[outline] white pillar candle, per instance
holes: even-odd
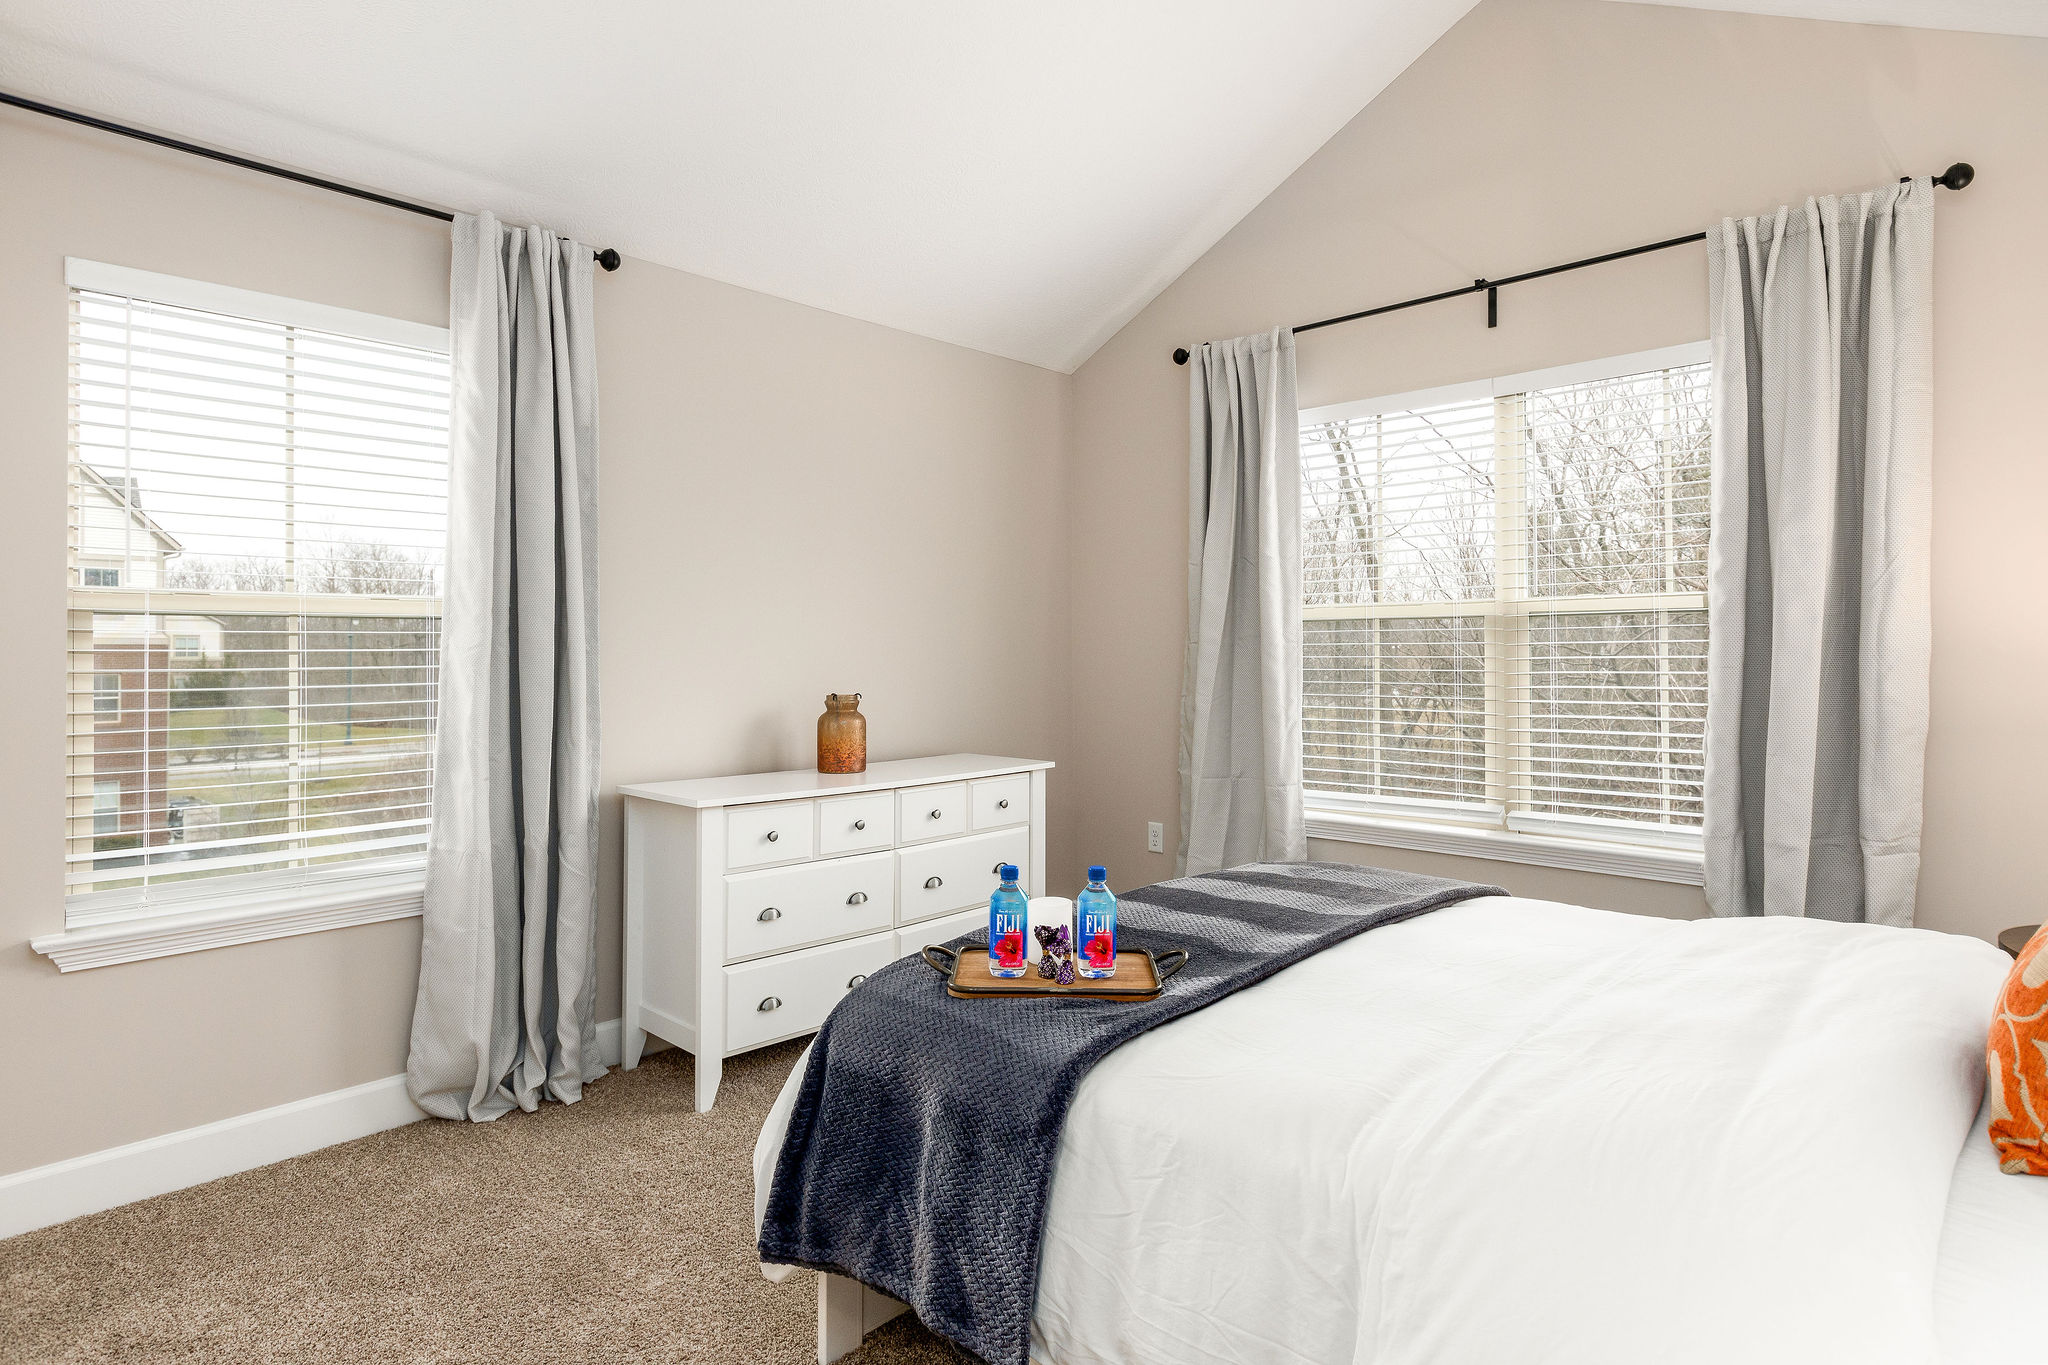
[[[1072,931],[1073,903],[1071,899],[1051,896],[1037,896],[1030,899],[1028,907],[1028,924],[1027,943],[1028,961],[1035,965],[1043,955],[1036,931],[1039,926],[1067,926],[1071,940]]]

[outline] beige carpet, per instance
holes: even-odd
[[[801,1045],[786,1044],[728,1061],[714,1112],[693,1113],[691,1059],[671,1050],[589,1086],[584,1101],[478,1125],[425,1121],[208,1184],[0,1242],[0,1362],[457,1362],[809,1362],[815,1359],[815,1277],[804,1271],[778,1287],[761,1278],[753,1255],[751,1153],[760,1123]],[[905,1316],[871,1337],[848,1365],[951,1365],[970,1360]]]

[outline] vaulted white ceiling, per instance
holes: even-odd
[[[523,0],[10,0],[0,8],[0,88],[431,203],[548,224],[597,245],[816,306],[1067,372],[1077,366],[1463,15],[1474,0],[722,0],[612,0],[588,6]],[[2048,0],[1658,0],[1719,8],[2010,32],[2048,32]]]
[[[880,0],[614,0],[588,5],[515,0],[10,0],[0,8],[0,87],[430,203],[546,223],[595,244],[794,300],[1063,371],[1071,370],[1283,179],[1469,8],[1472,0]]]

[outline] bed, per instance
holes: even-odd
[[[2035,1306],[2048,1282],[2048,1181],[2000,1174],[1982,1132],[1982,1040],[2007,959],[1990,945],[1960,936],[1800,920],[1670,921],[1517,898],[1468,901],[1337,944],[1266,981],[1122,1045],[1081,1083],[1059,1142],[1032,1322],[1032,1360],[1072,1365],[1497,1361],[2006,1362],[2048,1360],[2048,1325]],[[842,1353],[895,1308],[873,1290],[822,1277],[820,1360]],[[755,1154],[758,1219],[805,1062],[801,1058],[762,1130]]]

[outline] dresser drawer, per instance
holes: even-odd
[[[1029,828],[1016,828],[897,851],[898,889],[898,924],[909,924],[943,914],[985,906],[999,882],[994,869],[1003,862],[1016,863],[1022,871],[1029,853]]]
[[[821,856],[890,848],[896,841],[896,802],[893,792],[876,793],[823,799],[818,802],[818,850]]]
[[[985,905],[950,915],[929,919],[895,931],[897,956],[917,956],[924,946],[942,944],[964,934],[986,931],[988,916]]]
[[[727,813],[727,867],[734,870],[804,860],[814,856],[815,807],[809,800],[729,807]]]
[[[970,808],[972,829],[981,830],[1025,823],[1029,817],[1030,793],[1030,778],[1027,774],[980,780],[970,783]]]
[[[725,1051],[727,1055],[774,1040],[816,1030],[855,982],[895,959],[895,935],[883,932],[842,943],[828,944],[725,969]]]
[[[964,782],[902,789],[898,794],[898,817],[899,843],[911,843],[963,834],[968,829],[967,788]]]
[[[895,881],[892,854],[882,853],[812,862],[796,866],[729,876],[726,880],[726,961],[733,961],[872,932],[894,924]]]

